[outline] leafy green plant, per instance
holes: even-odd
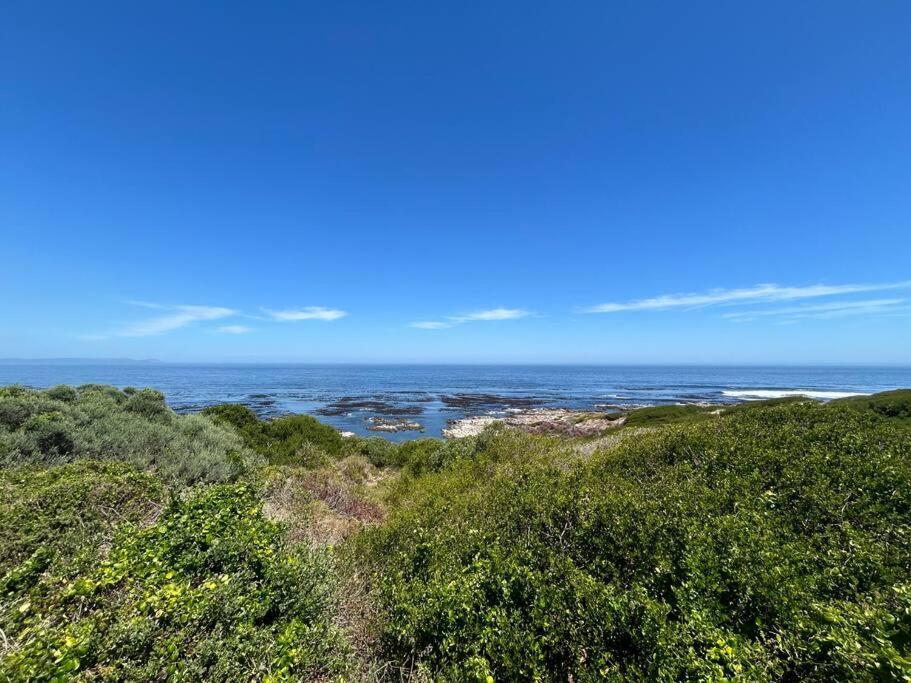
[[[3,623],[5,633],[13,641],[2,661],[7,681],[80,679],[248,681],[251,677],[270,681],[316,679],[341,672],[346,667],[347,651],[342,633],[332,625],[332,583],[328,556],[303,546],[287,547],[280,527],[264,518],[255,489],[247,485],[217,485],[203,489],[185,499],[173,499],[155,523],[144,528],[128,522],[121,527],[105,560],[75,577],[45,577],[40,585],[8,594]]]
[[[496,425],[471,438],[392,443],[380,438],[342,438],[334,429],[302,416],[263,421],[243,406],[218,406],[201,415],[174,416],[157,392],[90,385],[39,392],[15,386],[0,389],[0,495],[0,626],[5,640],[0,677],[5,680],[325,680],[337,675],[355,680],[689,680],[907,680],[911,675],[911,441],[902,393],[822,404],[801,399],[750,404],[721,410],[677,406],[632,412],[634,430],[589,441],[531,435]],[[240,484],[206,484],[238,477]]]
[[[712,408],[696,405],[670,405],[642,408],[631,411],[628,415],[625,423],[627,426],[648,427],[676,423],[688,423],[700,421],[710,418]]]
[[[165,501],[165,487],[155,478],[122,463],[83,461],[78,463],[49,467],[30,466],[0,471],[0,576],[6,575],[6,582],[37,579],[37,575],[28,573],[29,568],[66,574],[88,568],[97,562],[100,545],[111,542],[118,525],[126,521],[136,524],[152,519]]]
[[[504,433],[489,435],[472,457],[459,458],[440,472],[404,482],[389,521],[359,539],[359,557],[371,569],[383,613],[382,652],[406,670],[419,669],[446,679],[575,680],[900,680],[911,675],[908,599],[911,546],[911,435],[874,415],[843,407],[799,403],[744,411],[692,425],[665,427],[627,439],[611,450],[573,462],[555,445]]]
[[[911,390],[905,389],[878,393],[870,396],[854,397],[838,400],[839,403],[863,410],[871,411],[883,417],[911,425]]]
[[[200,415],[178,416],[167,407],[161,394],[152,390],[124,390],[98,385],[86,385],[75,389],[68,387],[56,387],[43,392],[17,387],[0,388],[0,465],[57,464],[86,459],[123,461],[154,472],[170,483],[185,484],[230,480],[245,472],[260,459],[232,431]]]
[[[245,446],[265,457],[270,464],[301,464],[297,456],[298,452],[309,445],[318,447],[331,456],[336,457],[342,454],[345,446],[343,437],[333,428],[307,415],[292,415],[269,420],[259,420],[254,412],[245,406],[234,404],[224,404],[206,408],[202,414],[220,423],[232,426],[242,438]]]

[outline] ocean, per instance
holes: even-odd
[[[0,385],[17,383],[40,388],[63,384],[105,383],[117,386],[152,387],[163,392],[170,406],[178,412],[194,412],[213,404],[228,402],[245,403],[263,417],[292,413],[309,413],[341,430],[364,435],[377,435],[369,429],[377,420],[406,419],[420,425],[424,430],[381,435],[401,441],[421,435],[438,437],[449,420],[481,414],[502,415],[508,411],[530,407],[558,407],[602,410],[638,406],[704,402],[729,403],[799,394],[826,400],[851,395],[911,387],[911,368],[881,367],[707,367],[685,366],[475,366],[453,365],[280,365],[121,363],[18,363],[0,364]]]

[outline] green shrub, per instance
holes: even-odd
[[[299,447],[294,456],[294,464],[302,466],[309,469],[315,469],[330,464],[331,460],[328,454],[318,446],[309,442],[305,442]]]
[[[76,400],[78,396],[76,389],[68,385],[57,385],[57,386],[47,389],[44,393],[46,397],[56,401],[71,402]]]
[[[344,440],[338,431],[308,415],[292,415],[262,422],[263,433],[269,444],[269,461],[278,464],[289,459],[304,443],[309,443],[320,447],[327,453],[333,456],[342,455]]]
[[[260,422],[255,412],[248,407],[240,404],[221,404],[205,408],[201,414],[211,418],[217,422],[230,425],[238,431],[248,447],[258,449],[263,446],[262,440],[263,434]]]
[[[46,468],[31,466],[0,471],[0,574],[24,580],[29,559],[41,557],[41,571],[50,566],[53,571],[67,573],[92,566],[97,560],[98,546],[112,539],[116,526],[126,520],[137,524],[152,516],[164,501],[165,492],[162,484],[152,476],[138,472],[123,463],[83,461],[76,463]]]
[[[224,404],[207,408],[201,413],[219,423],[231,425],[242,438],[245,446],[266,458],[270,464],[296,464],[295,454],[307,444],[318,447],[331,456],[336,457],[342,455],[345,445],[344,440],[337,430],[307,415],[292,415],[264,421],[259,420],[254,412],[246,406],[234,404]]]
[[[376,467],[401,466],[399,446],[385,438],[375,436],[366,438],[360,437],[350,437],[345,440],[344,447],[345,455],[365,458]]]
[[[853,409],[801,403],[759,408],[695,424],[663,428],[625,440],[614,449],[574,463],[555,445],[503,432],[485,435],[473,456],[457,458],[439,473],[404,482],[388,523],[367,532],[359,542],[359,555],[371,570],[382,613],[381,644],[384,654],[399,666],[449,680],[715,680],[903,680],[911,670],[911,433]]]
[[[57,400],[49,396],[20,386],[14,385],[0,388],[0,426],[12,431],[17,430],[32,416],[53,411],[58,408],[59,404]]]
[[[179,484],[222,481],[235,478],[259,460],[242,442],[234,432],[201,416],[178,416],[168,409],[161,394],[152,390],[121,392],[115,388],[98,385],[86,385],[76,390],[66,387],[56,387],[45,392],[14,387],[0,388],[0,466],[14,466],[39,463],[58,464],[84,459],[124,461],[142,469],[152,470],[170,483]]]
[[[341,633],[332,624],[332,586],[327,555],[303,547],[287,548],[281,527],[264,519],[254,489],[244,485],[218,485],[204,489],[184,500],[174,499],[154,524],[145,528],[124,522],[105,560],[76,577],[46,577],[44,591],[37,587],[11,595],[2,626],[10,641],[2,661],[5,680],[214,680],[223,681],[324,679],[345,669],[346,647]]]
[[[885,418],[911,424],[911,390],[905,389],[878,393],[870,396],[854,397],[839,400],[838,402],[862,410],[870,411]]]
[[[427,472],[438,471],[442,466],[442,462],[447,459],[441,456],[444,451],[449,452],[453,447],[446,444],[456,444],[456,441],[443,442],[435,439],[423,438],[405,442],[399,445],[396,464],[405,468],[411,475],[418,476]]]
[[[124,391],[128,396],[124,404],[125,411],[139,415],[149,420],[161,421],[167,423],[174,419],[174,414],[166,405],[164,395],[159,391],[148,389]]]
[[[74,425],[65,415],[57,411],[38,414],[29,418],[22,426],[21,432],[25,438],[22,440],[23,450],[34,455],[39,459],[66,460],[73,456],[76,449],[76,445],[72,435]]]
[[[641,408],[630,412],[624,425],[642,427],[648,427],[674,423],[687,423],[700,421],[711,417],[710,412],[713,408],[695,405],[670,405]]]
[[[85,397],[93,395],[99,398],[108,399],[116,404],[121,404],[127,400],[129,396],[136,391],[135,388],[129,387],[124,391],[118,390],[115,386],[91,383],[78,386],[77,391],[80,396]]]

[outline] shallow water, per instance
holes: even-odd
[[[179,412],[192,412],[214,403],[244,402],[264,417],[286,413],[309,413],[342,430],[370,436],[369,418],[404,418],[422,425],[426,436],[438,436],[449,420],[477,414],[501,414],[512,408],[533,406],[607,410],[613,407],[702,402],[730,403],[801,393],[823,399],[911,386],[911,368],[831,367],[574,366],[345,365],[78,364],[0,364],[0,384],[19,383],[37,387],[95,382],[119,386],[152,387],[162,390],[171,406]],[[418,432],[382,434],[397,441],[416,437]]]

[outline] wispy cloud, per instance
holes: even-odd
[[[458,323],[477,321],[490,321],[516,319],[529,316],[531,312],[521,309],[496,308],[494,309],[479,311],[460,316],[453,316],[448,319]]]
[[[344,317],[349,314],[345,311],[341,310],[315,306],[311,306],[298,309],[275,311],[267,309],[262,309],[271,319],[281,322],[287,322],[307,320],[312,320],[333,321]]]
[[[125,303],[134,306],[160,310],[170,308],[167,306],[162,304],[140,300],[127,300],[122,303]]]
[[[230,317],[239,317],[277,322],[283,322],[303,320],[317,320],[332,321],[348,315],[345,311],[322,307],[308,307],[300,309],[275,311],[262,308],[266,316],[251,315],[235,309],[224,307],[196,305],[171,305],[139,300],[131,300],[123,302],[129,305],[161,312],[158,316],[124,324],[107,332],[79,335],[83,340],[101,340],[113,337],[144,337],[161,335],[198,322],[215,321]],[[211,330],[219,333],[237,335],[253,332],[252,328],[239,324],[225,324]]]
[[[906,299],[898,298],[891,299],[880,299],[832,302],[824,304],[794,306],[781,308],[741,311],[725,313],[722,317],[736,321],[745,321],[754,319],[758,317],[781,317],[793,319],[804,318],[831,318],[858,315],[866,315],[884,312],[891,312],[896,311],[895,307],[905,303]]]
[[[452,327],[456,325],[470,322],[485,321],[497,321],[523,318],[531,315],[531,312],[523,309],[496,308],[455,316],[448,316],[442,321],[420,321],[410,323],[410,326],[421,329],[444,329]]]
[[[236,315],[237,311],[233,309],[222,307],[191,305],[183,305],[170,307],[146,304],[145,307],[172,310],[168,314],[128,324],[104,336],[139,337],[160,335],[186,326],[198,321],[210,321]]]
[[[454,324],[440,321],[418,321],[410,323],[411,327],[422,329],[443,329],[451,327]]]
[[[610,313],[630,311],[659,311],[686,308],[698,308],[721,305],[746,305],[798,300],[804,299],[906,288],[911,287],[911,280],[896,283],[878,284],[816,285],[797,287],[781,286],[774,284],[761,284],[750,288],[730,289],[718,289],[703,293],[672,294],[624,302],[605,303],[583,309],[585,313]]]

